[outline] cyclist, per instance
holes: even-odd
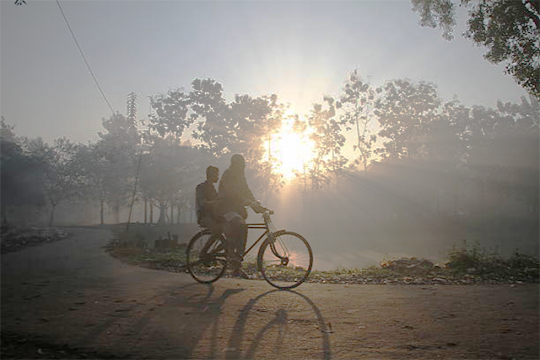
[[[243,156],[239,154],[234,154],[231,159],[231,165],[224,173],[219,184],[219,187],[217,211],[225,220],[224,232],[229,246],[227,257],[233,271],[233,275],[240,276],[244,276],[241,269],[243,257],[247,240],[247,227],[245,220],[248,215],[245,207],[250,206],[255,212],[263,212],[264,208],[255,199],[251,191],[248,186],[245,176],[245,161]]]
[[[217,203],[217,198],[218,196],[214,184],[218,182],[219,176],[219,168],[212,166],[208,166],[206,172],[207,180],[197,185],[196,190],[196,208],[198,225],[210,229],[215,233],[223,233],[223,219],[217,214],[215,210]]]

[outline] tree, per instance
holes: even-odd
[[[321,104],[314,104],[308,120],[309,126],[313,131],[310,135],[310,139],[314,142],[314,146],[316,154],[310,172],[313,189],[319,189],[325,184],[330,182],[332,175],[337,176],[339,172],[347,163],[347,159],[341,154],[341,150],[345,143],[345,137],[342,133],[343,120],[339,121],[335,119],[336,113],[336,109],[342,105],[331,97],[326,96],[322,99],[326,104],[326,108]]]
[[[280,187],[280,182],[276,174],[271,172],[268,162],[264,161],[265,141],[267,146],[271,134],[275,132],[280,124],[283,106],[277,102],[277,95],[254,98],[248,95],[235,95],[234,100],[229,103],[223,98],[223,88],[221,84],[211,79],[195,79],[192,83],[192,90],[189,95],[192,114],[189,118],[197,120],[197,126],[192,136],[199,144],[200,148],[209,151],[220,165],[228,166],[231,154],[238,153],[243,155],[248,163],[247,176],[251,178],[252,187],[257,193],[261,194],[273,191]]]
[[[164,139],[155,136],[151,138],[151,145],[143,155],[141,163],[142,163],[140,174],[140,190],[144,198],[157,203],[160,209],[160,215],[157,223],[165,223],[167,210],[173,205],[180,203],[181,200],[187,197],[194,197],[194,190],[198,180],[204,175],[209,156],[204,154],[203,150],[197,149],[187,145],[181,145],[171,137]]]
[[[36,139],[27,139],[25,142],[25,148],[27,156],[31,157],[40,164],[41,178],[45,196],[50,206],[49,226],[54,225],[54,216],[57,205],[66,200],[80,197],[82,193],[83,176],[82,171],[74,160],[79,149],[79,145],[73,143],[66,138],[62,138],[55,140],[52,146],[44,142],[40,137]]]
[[[363,163],[364,171],[367,174],[368,166],[374,158],[374,149],[377,139],[375,117],[373,113],[376,94],[381,92],[380,88],[374,89],[368,84],[363,82],[357,70],[351,73],[349,78],[345,85],[341,98],[342,110],[341,119],[349,126],[353,126],[356,132],[357,143],[352,147],[359,152],[360,156],[356,163]],[[348,126],[347,130],[351,129]]]
[[[466,162],[471,176],[479,188],[479,211],[483,212],[489,207],[486,203],[488,192],[497,193],[499,199],[513,198],[531,207],[533,213],[538,214],[538,190],[539,158],[538,150],[540,145],[539,136],[539,129],[540,107],[537,100],[531,97],[528,102],[524,97],[521,104],[505,103],[499,102],[496,109],[478,106],[472,107],[470,123],[468,127],[469,136]]]
[[[467,141],[466,127],[470,125],[469,109],[464,107],[456,100],[445,103],[439,98],[434,84],[422,82],[415,84],[407,80],[396,80],[386,83],[375,102],[375,113],[380,127],[378,136],[384,146],[375,150],[394,177],[403,180],[399,185],[409,195],[413,195],[414,201],[428,205],[440,203],[442,194],[448,197],[453,193],[455,213],[457,211],[457,200],[460,191],[459,187],[465,176],[464,171],[465,153],[467,149]],[[435,209],[436,213],[440,213],[438,204]]]
[[[14,126],[7,124],[2,116],[0,132],[0,176],[1,198],[1,218],[3,223],[7,223],[8,219],[7,212],[10,207],[23,205],[40,206],[44,204],[44,190],[40,180],[40,165],[37,159],[26,155],[21,145],[21,140],[17,138],[14,132]]]
[[[97,144],[95,156],[97,156],[97,170],[101,171],[99,177],[101,186],[100,200],[102,204],[101,212],[103,212],[103,199],[113,208],[115,215],[115,221],[119,223],[119,213],[121,204],[125,204],[132,189],[132,182],[136,174],[141,134],[139,133],[135,119],[128,118],[119,113],[114,113],[109,119],[102,119],[102,124],[107,133],[98,132],[100,139]]]
[[[268,140],[272,134],[276,132],[281,122],[280,106],[274,101],[277,101],[277,96],[252,98],[250,95],[236,95],[234,101],[229,104],[231,120],[232,130],[230,134],[232,138],[228,153],[225,160],[229,163],[231,154],[239,153],[243,155],[248,165],[246,171],[246,175],[250,180],[252,190],[261,197],[266,197],[271,193],[278,190],[281,186],[280,177],[271,171],[271,164],[272,158],[266,158],[265,153],[267,152]]]
[[[190,96],[179,89],[170,91],[166,94],[161,94],[150,97],[153,113],[149,115],[149,129],[158,133],[160,137],[164,138],[168,136],[173,136],[179,139],[185,130],[195,119],[195,115],[188,117],[189,107],[192,103]]]
[[[376,151],[385,158],[395,160],[406,157],[412,159],[421,159],[425,154],[425,144],[427,140],[428,127],[437,117],[441,101],[438,96],[435,85],[423,82],[414,84],[407,80],[395,80],[387,83],[384,87],[384,93],[377,99],[374,113],[377,117],[381,129],[377,135],[382,138],[384,148]]]
[[[195,79],[192,83],[192,90],[189,95],[191,107],[193,111],[193,118],[197,120],[197,126],[192,135],[194,139],[200,142],[200,146],[207,149],[217,158],[229,152],[228,146],[234,141],[233,126],[230,112],[230,108],[227,104],[223,96],[223,88],[221,84],[212,79]]]
[[[506,72],[515,78],[516,82],[536,97],[540,99],[540,84],[538,80],[540,73],[540,5],[536,0],[460,0],[460,5],[468,7],[468,29],[463,36],[472,40],[476,45],[488,48],[488,52],[483,56],[489,61],[496,64],[501,63],[506,64]],[[453,38],[452,32],[455,25],[455,8],[458,0],[412,0],[413,11],[420,13],[420,26],[437,27],[443,28],[443,37],[448,40]]]

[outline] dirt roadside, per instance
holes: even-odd
[[[244,358],[319,359],[539,359],[539,284],[458,286],[384,285],[344,285],[304,284],[294,292],[276,291],[263,281],[222,279],[210,287],[195,283],[188,275],[145,269],[124,264],[108,255],[103,249],[110,237],[108,230],[73,229],[74,237],[2,256],[2,358],[51,358],[237,359]],[[29,351],[25,354],[17,353],[15,347],[22,344]]]

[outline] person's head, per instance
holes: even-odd
[[[245,161],[243,156],[239,154],[236,154],[232,156],[231,160],[231,164],[230,168],[235,170],[237,171],[241,171],[243,172],[245,168]]]
[[[216,167],[212,166],[208,166],[206,170],[206,172],[207,180],[211,181],[213,183],[217,182],[219,178],[219,169]]]

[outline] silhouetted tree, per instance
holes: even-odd
[[[374,112],[377,117],[381,129],[378,134],[383,140],[383,148],[376,151],[383,157],[395,160],[406,157],[412,159],[421,159],[425,154],[425,145],[428,140],[426,135],[432,122],[438,117],[438,111],[441,104],[435,85],[423,82],[414,84],[407,80],[396,80],[387,83],[384,87],[384,94],[377,99]]]
[[[185,130],[196,119],[194,114],[188,117],[189,107],[193,101],[188,94],[179,89],[169,91],[165,94],[161,94],[151,97],[151,107],[153,111],[149,116],[149,129],[158,133],[161,138],[169,136],[173,136],[177,138],[181,137]]]
[[[57,205],[62,202],[69,199],[79,198],[82,194],[83,176],[82,170],[74,160],[78,151],[79,145],[73,143],[66,138],[62,138],[55,140],[53,146],[43,142],[41,138],[35,139],[27,139],[25,142],[25,149],[30,157],[39,162],[42,177],[41,178],[44,189],[45,196],[50,206],[49,226],[54,225],[54,216]]]
[[[341,101],[342,107],[341,114],[341,118],[348,126],[347,131],[352,126],[356,134],[357,141],[353,148],[354,150],[358,150],[360,155],[356,163],[362,163],[364,170],[367,174],[368,166],[374,159],[374,147],[377,141],[377,130],[376,118],[373,113],[376,95],[381,92],[380,88],[373,89],[369,84],[363,82],[357,70],[355,70],[350,75],[346,83],[341,96]]]
[[[471,111],[471,119],[468,128],[469,136],[467,154],[467,164],[471,175],[479,189],[479,211],[484,212],[489,206],[486,202],[488,193],[497,193],[499,199],[514,198],[530,206],[533,213],[538,213],[538,186],[539,158],[538,149],[540,145],[539,138],[539,130],[540,108],[537,100],[531,97],[528,102],[524,97],[521,104],[505,103],[499,102],[496,109],[474,106]]]
[[[101,174],[102,193],[108,204],[112,207],[115,214],[115,221],[119,223],[119,216],[120,206],[125,204],[132,190],[132,183],[136,175],[136,171],[140,146],[141,137],[135,120],[127,118],[123,115],[119,113],[115,113],[108,118],[101,121],[106,133],[98,132],[100,139],[95,150],[99,159]]]
[[[206,168],[211,161],[210,156],[205,155],[204,151],[188,145],[181,145],[173,136],[165,139],[150,136],[150,148],[143,154],[140,175],[140,188],[144,198],[159,206],[160,212],[158,223],[166,223],[167,209],[182,202],[186,194],[194,196],[194,190],[197,183],[204,176]]]
[[[234,137],[230,112],[230,108],[227,104],[223,96],[223,88],[221,84],[212,79],[195,79],[192,83],[192,90],[189,95],[191,108],[194,114],[193,116],[197,121],[197,126],[193,133],[193,138],[199,142],[201,146],[207,149],[217,158],[229,152],[228,146],[234,141]]]
[[[17,138],[14,132],[14,126],[7,124],[2,116],[0,132],[0,169],[1,205],[0,203],[2,223],[8,223],[8,218],[7,214],[10,207],[27,205],[34,206],[40,206],[44,205],[44,190],[41,181],[41,171],[39,162],[34,158],[25,154],[21,145],[21,140]]]
[[[282,107],[277,101],[277,96],[263,97],[254,98],[248,95],[235,95],[234,101],[227,103],[223,96],[223,88],[221,84],[211,79],[201,80],[197,79],[192,82],[192,90],[189,96],[191,100],[190,107],[197,122],[197,126],[193,133],[193,138],[199,142],[201,148],[209,151],[223,168],[229,165],[230,156],[235,153],[243,154],[248,165],[246,174],[251,180],[253,190],[261,196],[278,188],[280,184],[278,176],[270,172],[268,165],[264,160],[265,148],[272,133],[276,131],[280,123]]]
[[[315,153],[313,164],[310,169],[310,174],[312,181],[312,187],[317,190],[329,182],[332,175],[337,176],[339,172],[346,164],[348,160],[340,153],[345,143],[345,137],[342,133],[342,127],[346,122],[343,120],[336,120],[336,108],[341,107],[340,103],[335,101],[332,97],[325,96],[323,100],[327,107],[320,104],[314,104],[308,119],[309,125],[311,129],[310,138],[314,143]]]
[[[453,38],[452,32],[455,25],[455,8],[457,3],[469,9],[468,29],[464,36],[471,39],[476,45],[487,47],[489,51],[483,56],[489,61],[496,64],[505,63],[507,73],[513,76],[516,82],[536,97],[540,99],[540,83],[538,79],[540,72],[540,14],[540,2],[533,0],[462,0],[412,0],[413,10],[420,13],[420,26],[437,27],[443,28],[443,37],[449,40]]]

